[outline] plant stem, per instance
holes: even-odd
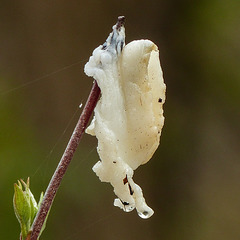
[[[44,196],[43,201],[37,214],[32,226],[31,240],[37,240],[45,220],[50,209],[52,205],[54,199],[63,177],[71,161],[79,143],[82,136],[86,128],[90,118],[98,100],[100,93],[100,89],[98,86],[96,81],[94,80],[93,86],[88,98],[87,102],[84,108],[76,126],[61,159],[54,173],[46,191]]]

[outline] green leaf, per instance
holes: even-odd
[[[18,184],[14,184],[14,195],[13,202],[15,214],[20,224],[21,228],[22,239],[24,239],[26,238],[31,226],[31,208],[29,196],[27,195],[25,191],[23,191],[21,183],[18,180]]]
[[[26,184],[23,180],[17,182],[19,183],[18,184],[14,184],[14,195],[13,202],[15,214],[20,224],[22,240],[24,240],[29,236],[34,219],[37,213],[39,208],[37,203],[31,191],[30,190],[30,181],[28,177]],[[40,199],[42,201],[43,196],[42,192]]]
[[[22,179],[21,181],[25,188],[25,192],[27,196],[29,199],[31,211],[31,224],[32,224],[36,215],[38,211],[38,206],[36,201],[29,187],[30,187],[30,179],[28,178],[26,184]]]

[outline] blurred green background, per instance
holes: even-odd
[[[77,106],[85,102],[92,85],[92,80],[83,74],[83,68],[94,48],[103,43],[119,15],[126,15],[126,42],[143,38],[153,40],[159,47],[162,66],[167,87],[167,100],[164,106],[166,119],[161,138],[161,145],[150,162],[136,171],[134,179],[143,189],[147,202],[155,211],[153,217],[147,220],[140,219],[135,211],[126,214],[113,206],[114,194],[110,185],[101,183],[91,169],[98,158],[96,151],[97,140],[90,136],[84,136],[57,195],[42,239],[75,240],[79,239],[120,240],[144,239],[155,240],[219,240],[240,239],[240,137],[240,97],[240,0],[165,1],[161,0],[85,1],[77,1],[1,0],[0,5],[0,239],[18,239],[20,230],[12,208],[13,184],[17,179],[31,177],[31,190],[37,198],[46,187],[62,154],[81,111]]]

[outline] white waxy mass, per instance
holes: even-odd
[[[128,212],[136,208],[139,215],[143,218],[148,218],[153,214],[153,210],[147,205],[143,196],[142,190],[133,180],[133,171],[141,165],[149,161],[157,148],[159,144],[161,132],[164,123],[163,110],[163,105],[165,101],[165,93],[166,87],[164,83],[159,58],[159,52],[157,46],[152,42],[148,40],[143,40],[133,41],[125,46],[125,32],[123,23],[119,22],[113,26],[113,31],[109,36],[106,42],[95,49],[87,64],[85,66],[85,73],[96,80],[101,90],[101,97],[97,104],[94,117],[86,132],[98,138],[98,145],[97,150],[101,160],[94,165],[93,170],[102,182],[110,182],[118,198],[114,200],[114,205],[119,207]]]

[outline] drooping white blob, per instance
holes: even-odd
[[[145,163],[149,161],[159,144],[161,132],[164,123],[163,110],[162,106],[165,101],[165,93],[166,87],[164,83],[159,58],[159,54],[157,46],[152,42],[148,40],[141,40],[131,42],[125,46],[125,32],[123,26],[119,27],[115,25],[112,32],[105,43],[94,50],[93,53],[85,67],[85,73],[96,80],[101,90],[101,97],[94,111],[95,115],[91,123],[86,132],[97,137],[98,141],[98,145],[97,150],[101,160],[94,165],[93,170],[102,182],[110,182],[118,198],[114,200],[114,205],[119,207],[128,212],[136,208],[140,217],[144,218],[148,218],[153,214],[153,210],[147,206],[140,187],[133,180],[133,170]]]

